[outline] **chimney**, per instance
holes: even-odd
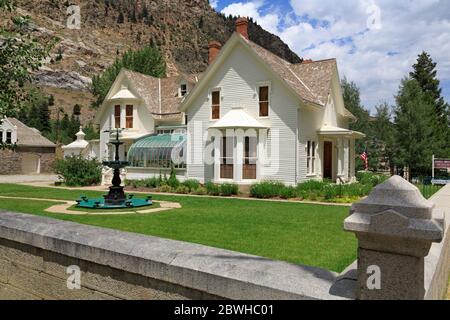
[[[217,41],[212,41],[210,42],[209,43],[209,64],[211,64],[215,59],[219,53],[221,48],[221,44]]]
[[[249,39],[248,32],[248,19],[245,17],[241,17],[236,20],[236,32],[240,33],[244,38]]]

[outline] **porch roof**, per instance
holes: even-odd
[[[365,137],[365,134],[364,134],[360,132],[347,129],[339,127],[324,125],[317,131],[319,135],[330,136],[349,136],[357,139]]]
[[[213,129],[240,128],[268,128],[268,126],[261,123],[246,112],[241,108],[234,108],[231,110],[209,127],[209,129]]]

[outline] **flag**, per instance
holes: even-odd
[[[365,170],[368,170],[368,156],[366,151],[364,151],[360,156],[360,157],[364,162],[365,166]]]

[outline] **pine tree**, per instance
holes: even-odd
[[[352,130],[358,131],[367,134],[365,138],[356,140],[355,149],[355,153],[359,155],[366,151],[369,156],[369,167],[376,169],[378,166],[378,159],[375,153],[375,147],[369,121],[370,119],[370,113],[361,105],[359,89],[355,83],[344,78],[341,83],[345,107],[356,117],[356,121],[350,123],[349,128]],[[360,170],[364,169],[364,164],[360,158],[356,158],[355,169]]]
[[[422,175],[429,175],[431,167],[431,156],[433,151],[430,144],[433,134],[433,130],[431,123],[433,119],[429,111],[433,106],[433,101],[427,93],[423,92],[418,82],[414,79],[406,78],[402,80],[396,100],[396,106],[394,110],[395,116],[395,141],[396,163],[399,166],[408,166],[410,169],[410,178]]]
[[[44,133],[47,133],[51,131],[50,116],[48,101],[42,101],[39,106],[39,110],[38,119],[40,123],[40,131]]]
[[[391,115],[390,108],[387,103],[384,103],[376,107],[376,110],[374,118],[374,121],[371,122],[371,126],[376,148],[377,148],[377,154],[380,160],[384,163],[386,167],[381,169],[390,169],[395,161],[394,142],[394,125],[391,121]]]
[[[441,94],[440,82],[437,78],[436,64],[428,53],[422,52],[418,57],[417,61],[413,66],[413,70],[410,74],[410,77],[416,80],[424,93],[430,96],[433,102],[429,112],[431,112],[433,120],[432,120],[431,125],[433,129],[433,137],[431,142],[435,155],[440,156],[447,156],[448,148],[448,140],[450,137],[449,121],[448,117],[449,107],[445,102]]]

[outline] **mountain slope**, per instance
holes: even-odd
[[[89,0],[79,1],[37,0],[18,0],[17,5],[22,14],[28,14],[33,18],[36,33],[42,38],[57,37],[59,40],[45,66],[37,75],[38,82],[45,86],[71,90],[71,95],[78,90],[87,91],[91,77],[111,65],[116,57],[130,48],[136,49],[148,44],[154,44],[162,50],[166,58],[168,75],[175,75],[181,72],[201,72],[206,68],[208,57],[208,42],[214,39],[224,44],[235,29],[235,18],[225,16],[214,11],[206,0]],[[278,37],[267,32],[250,19],[249,28],[249,36],[251,40],[291,62],[299,62],[300,58],[294,53]],[[71,4],[79,4],[81,11],[81,30],[72,30],[66,27],[67,15],[67,7]]]

